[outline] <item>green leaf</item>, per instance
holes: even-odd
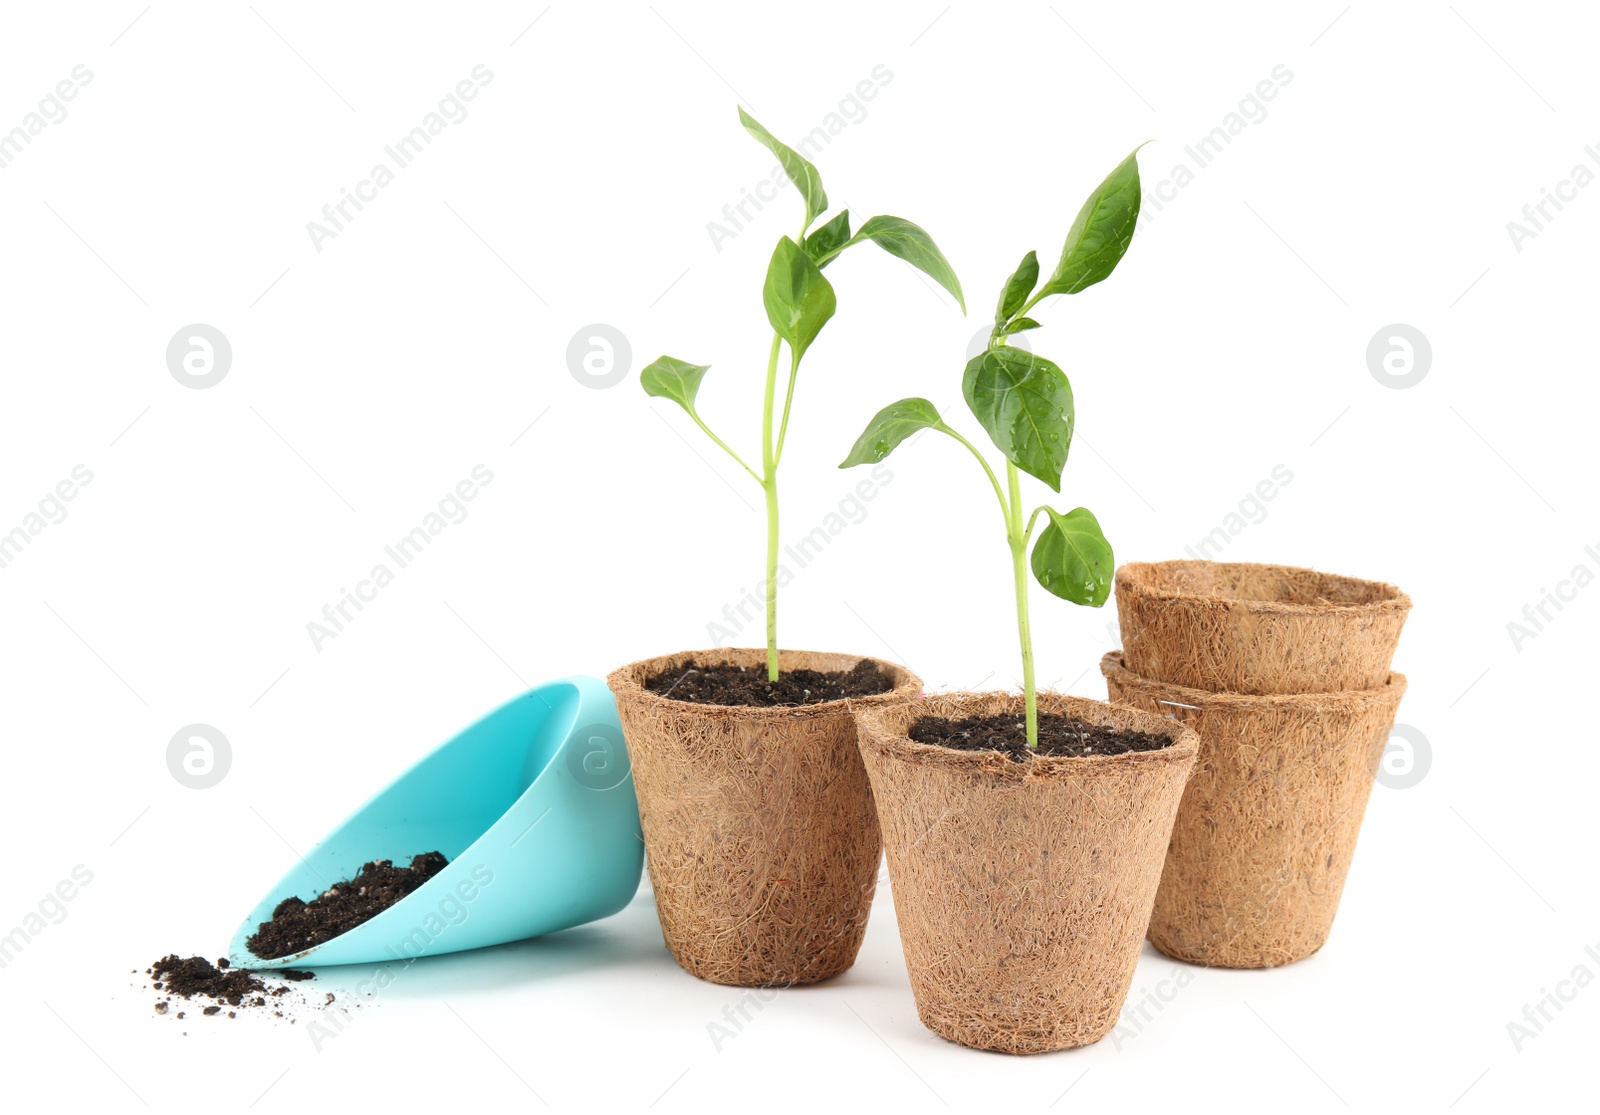
[[[907,398],[888,405],[875,415],[858,439],[847,457],[838,467],[845,468],[882,461],[907,438],[921,430],[943,426],[938,410],[930,401],[922,398]]]
[[[710,366],[695,365],[667,356],[662,356],[641,371],[640,383],[648,396],[672,399],[691,414],[695,414],[695,400],[702,379]]]
[[[1106,278],[1125,254],[1134,232],[1142,197],[1135,149],[1088,197],[1069,231],[1056,269],[1042,290],[1042,294],[1074,294]]]
[[[851,237],[849,211],[845,210],[834,218],[811,233],[805,240],[804,247],[811,259],[818,264],[819,269],[826,267],[831,260],[824,258],[835,254],[849,242]]]
[[[739,113],[741,122],[749,133],[776,155],[783,170],[800,191],[806,206],[805,226],[809,226],[814,219],[828,208],[828,200],[818,172],[812,164],[791,148],[775,138],[740,106]]]
[[[1011,321],[1004,330],[1004,335],[1010,335],[1041,327],[1041,323],[1033,319],[1024,317]]]
[[[836,299],[832,286],[809,256],[786,235],[778,242],[771,260],[763,291],[764,303],[771,326],[790,345],[794,360],[798,361],[836,310]]]
[[[1050,522],[1041,533],[1031,555],[1031,565],[1036,578],[1045,589],[1059,597],[1081,605],[1100,607],[1107,601],[1111,590],[1115,564],[1111,545],[1105,538],[1094,515],[1085,508],[1079,507],[1063,516],[1045,506]]]
[[[966,310],[960,283],[951,266],[929,234],[919,226],[902,218],[881,215],[870,218],[848,243],[852,244],[865,240],[872,240],[886,251],[918,268],[935,280],[956,298],[964,314]]]
[[[1004,324],[1020,309],[1032,292],[1037,282],[1039,269],[1036,253],[1030,250],[1007,281],[997,308],[995,318],[996,324]]]
[[[1072,392],[1064,372],[1052,362],[1016,347],[992,347],[966,364],[962,390],[968,404],[997,447],[1014,465],[1059,490],[1073,431],[1074,413]]]

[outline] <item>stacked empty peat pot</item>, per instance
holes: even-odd
[[[1180,806],[1148,934],[1153,944],[1170,957],[1207,966],[1258,968],[1292,963],[1317,951],[1328,938],[1371,789],[1407,681],[1389,667],[1411,599],[1392,585],[1274,565],[1174,561],[1123,565],[1114,580],[1124,649],[1101,661],[1111,701],[1166,715],[1198,731],[1200,754]]]

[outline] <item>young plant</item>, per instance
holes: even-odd
[[[1027,554],[1041,512],[1047,517],[1030,559],[1033,573],[1045,590],[1074,603],[1099,608],[1109,596],[1114,568],[1113,551],[1093,513],[1081,506],[1063,514],[1046,505],[1035,509],[1025,522],[1018,470],[1042,480],[1058,493],[1075,423],[1072,392],[1065,373],[1053,362],[1007,343],[1009,337],[1041,325],[1027,314],[1045,297],[1074,294],[1108,277],[1126,252],[1135,227],[1142,197],[1135,150],[1089,196],[1071,227],[1055,271],[1040,285],[1037,255],[1030,250],[1003,287],[986,350],[966,364],[962,391],[969,407],[1006,460],[1004,488],[980,450],[945,422],[929,400],[909,397],[885,407],[869,423],[840,468],[880,462],[908,437],[927,428],[946,434],[969,450],[986,473],[1001,508],[1011,557],[1023,671],[1028,745],[1038,747],[1037,698],[1028,605]]]
[[[852,235],[848,209],[812,230],[812,225],[828,208],[828,199],[815,166],[773,136],[740,107],[739,117],[746,130],[776,156],[783,170],[797,188],[804,204],[804,218],[797,238],[781,237],[773,253],[762,290],[766,315],[774,331],[767,362],[762,416],[760,472],[753,468],[705,423],[696,410],[696,394],[709,367],[663,356],[641,371],[641,385],[648,395],[670,399],[680,405],[705,434],[764,489],[766,508],[766,610],[768,679],[774,681],[779,677],[776,626],[777,565],[779,545],[779,510],[777,480],[801,360],[837,308],[833,287],[821,273],[835,258],[854,245],[869,241],[929,275],[955,297],[965,314],[964,296],[954,271],[931,237],[916,224],[895,216],[873,216]],[[775,426],[779,362],[786,346],[788,354],[788,374],[780,418]]]

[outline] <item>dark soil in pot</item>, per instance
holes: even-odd
[[[873,696],[890,692],[895,686],[895,677],[874,660],[864,659],[848,670],[795,669],[782,672],[777,682],[768,681],[766,665],[714,664],[690,663],[674,667],[645,680],[644,689],[659,696],[694,703],[728,706],[767,707],[801,707],[835,700]]]
[[[1138,751],[1152,751],[1171,746],[1171,738],[1154,733],[1095,724],[1067,715],[1045,712],[1038,715],[1038,748],[1036,753],[1027,744],[1025,721],[1022,716],[1006,715],[979,716],[954,719],[931,716],[918,717],[911,725],[907,735],[915,742],[946,747],[958,751],[999,751],[1018,763],[1030,761],[1034,755],[1057,757],[1113,756]]]

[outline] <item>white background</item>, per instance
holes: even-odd
[[[1596,20],[1576,6],[1106,5],[495,5],[490,7],[9,5],[1,25],[0,130],[14,127],[80,63],[93,79],[0,173],[4,379],[0,527],[9,531],[80,463],[94,478],[0,575],[8,769],[0,788],[6,930],[81,863],[94,878],[0,974],[8,1094],[105,1110],[408,1104],[643,1109],[969,1108],[1492,1111],[1590,1095],[1600,987],[1589,986],[1518,1050],[1506,1026],[1579,965],[1600,976],[1600,903],[1594,893],[1595,734],[1587,713],[1600,587],[1587,586],[1519,647],[1506,626],[1581,565],[1600,574],[1592,481],[1596,187],[1585,188],[1518,250],[1506,228],[1600,143],[1592,73]],[[964,352],[1016,260],[1035,247],[1048,268],[1084,194],[1138,142],[1147,195],[1280,64],[1293,80],[1142,229],[1109,282],[1042,308],[1034,344],[1071,375],[1081,430],[1057,507],[1095,509],[1121,560],[1181,557],[1281,463],[1294,478],[1224,553],[1395,581],[1416,600],[1395,664],[1411,678],[1399,719],[1426,737],[1432,767],[1408,789],[1377,786],[1333,938],[1318,957],[1271,973],[1187,969],[1146,952],[1134,994],[1189,973],[1170,1005],[1131,1039],[1029,1060],[974,1053],[940,1041],[917,1023],[885,889],[856,969],[831,984],[784,993],[719,1052],[706,1028],[739,993],[692,980],[665,953],[647,892],[620,917],[554,938],[420,964],[318,1052],[300,1024],[158,1019],[128,973],[169,949],[215,955],[266,886],[377,784],[527,683],[709,643],[706,626],[761,577],[760,493],[672,408],[637,389],[638,367],[663,352],[710,365],[702,412],[725,437],[754,455],[766,339],[759,285],[773,241],[800,220],[792,189],[718,251],[706,227],[774,165],[735,120],[740,100],[779,136],[797,142],[881,65],[893,76],[816,159],[835,206],[905,216],[929,228],[964,279],[971,315],[889,255],[864,246],[829,268],[841,308],[806,361],[782,480],[786,543],[823,522],[862,476],[833,469],[869,416],[893,398],[925,394],[974,437],[958,391]],[[896,657],[938,688],[1011,686],[1019,675],[999,514],[971,460],[931,437],[891,457],[892,480],[780,601],[783,645]],[[450,527],[336,638],[315,647],[306,627],[480,463],[495,477]],[[319,252],[305,228],[480,63],[493,77],[442,136]],[[1034,592],[1040,681],[1097,698],[1115,610],[1081,610]],[[167,771],[168,739],[197,721],[227,736],[233,765],[213,789],[185,789]],[[223,331],[234,362],[215,388],[180,386],[165,364],[168,339],[193,322]],[[590,323],[612,324],[632,342],[631,372],[607,391],[568,372],[568,341]],[[1367,342],[1394,322],[1425,332],[1434,361],[1418,385],[1396,391],[1368,371]]]

